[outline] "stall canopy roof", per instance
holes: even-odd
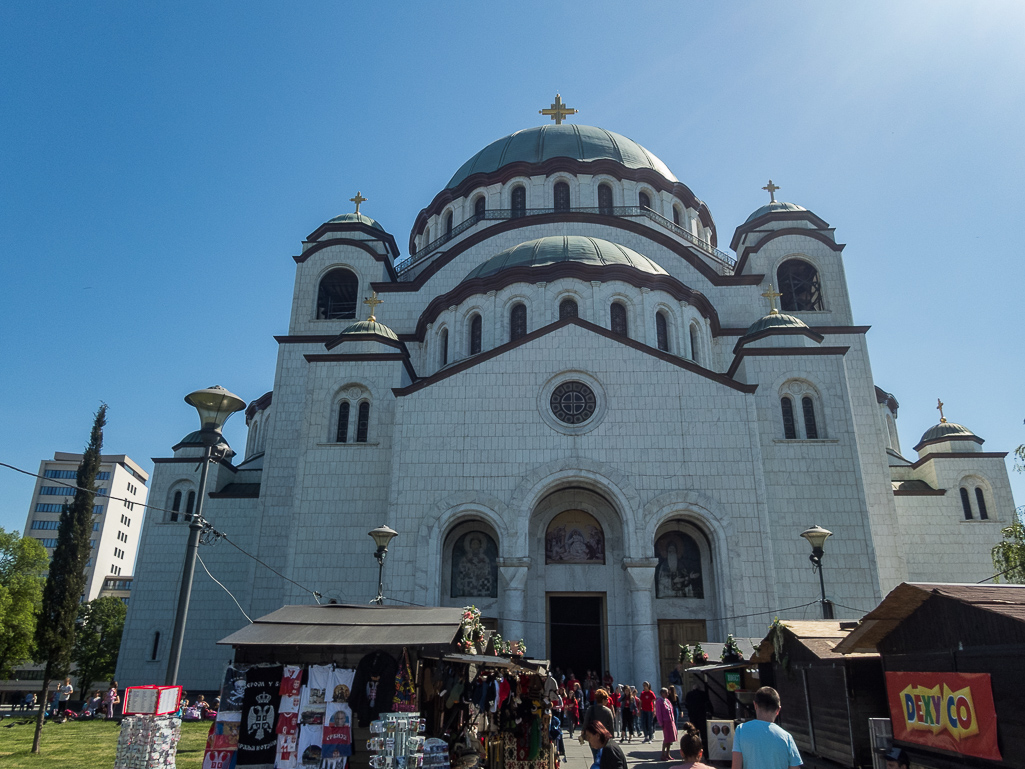
[[[841,659],[845,657],[834,650],[837,644],[847,637],[853,623],[829,620],[784,620],[780,621],[787,633],[793,637],[794,641],[805,648],[818,659]],[[758,662],[770,662],[774,651],[773,632],[770,630],[766,637],[762,640],[754,658]],[[877,657],[877,654],[858,654],[853,656],[860,658],[865,657]]]
[[[221,640],[219,644],[240,647],[259,647],[282,646],[294,647],[425,646],[449,646],[458,636],[463,612],[462,608],[426,607],[361,606],[329,604],[325,605],[290,605],[257,619],[253,623]]]
[[[931,597],[938,595],[973,606],[978,609],[1006,616],[1025,623],[1025,585],[992,585],[941,583],[902,583],[889,593],[876,608],[864,616],[861,622],[836,648],[837,652],[845,654],[853,652],[875,652],[878,644],[903,621]]]
[[[715,661],[720,659],[725,643],[707,642],[700,643],[709,658],[709,664],[688,668],[686,672],[695,673],[710,673],[717,670],[722,670],[749,667],[753,664],[749,661],[754,655],[760,639],[750,638],[734,638],[745,660],[738,663],[726,663]]]

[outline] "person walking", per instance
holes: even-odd
[[[620,709],[622,724],[620,738],[627,742],[631,741],[635,731],[634,714],[635,700],[630,686],[623,685],[622,689]]]
[[[615,717],[608,705],[609,701],[608,691],[599,687],[595,692],[594,702],[588,707],[581,721],[582,740],[586,739],[587,730],[592,722],[599,721],[610,735],[614,733],[615,723]],[[593,760],[598,761],[597,751],[592,746]]]
[[[754,707],[756,719],[740,725],[735,730],[732,759],[732,769],[796,769],[804,764],[792,736],[774,723],[781,709],[779,693],[771,687],[762,687],[756,691],[754,698]]]
[[[708,765],[702,762],[703,754],[703,741],[695,726],[690,722],[686,722],[682,728],[679,746],[681,757],[684,763],[670,768],[671,769],[714,769]]]
[[[638,696],[640,708],[641,724],[641,730],[644,735],[644,743],[652,742],[654,735],[655,703],[656,697],[652,690],[649,682],[645,681],[643,684],[643,689]]]
[[[565,695],[564,702],[564,711],[566,715],[566,725],[568,729],[570,738],[573,739],[575,727],[579,722],[580,711],[579,706],[579,702],[574,692]],[[579,684],[575,685],[579,690]]]
[[[586,740],[597,757],[596,762],[599,769],[627,769],[626,759],[620,746],[613,740],[612,736],[601,722],[596,720],[592,722],[584,733]]]
[[[670,750],[678,738],[678,734],[673,707],[669,697],[669,690],[664,687],[660,691],[660,695],[655,706],[655,717],[662,730],[663,739],[661,761],[671,761]]]
[[[693,723],[703,740],[707,739],[707,719],[711,709],[710,699],[699,681],[695,681],[692,688],[685,697],[684,701],[687,711],[689,722]]]
[[[110,720],[114,718],[114,706],[119,702],[118,689],[118,685],[116,681],[113,681],[104,699],[105,713],[106,719]]]

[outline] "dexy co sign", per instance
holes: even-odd
[[[997,740],[997,721],[989,674],[934,673],[930,672],[885,672],[894,739],[963,755],[1002,761]]]

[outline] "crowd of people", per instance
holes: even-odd
[[[708,717],[711,713],[711,703],[703,687],[697,684],[682,698],[682,677],[670,678],[670,685],[661,687],[657,696],[649,682],[643,682],[641,690],[626,684],[616,684],[610,672],[599,678],[596,671],[587,671],[580,681],[572,671],[554,668],[550,696],[554,729],[558,734],[558,750],[565,757],[562,729],[572,738],[579,729],[579,740],[591,748],[595,769],[627,769],[626,757],[619,743],[630,743],[637,739],[641,745],[654,742],[656,726],[661,730],[661,761],[674,761],[674,748],[683,763],[670,769],[712,769],[703,762]],[[731,769],[790,769],[803,763],[792,736],[775,723],[780,711],[780,695],[771,687],[762,687],[754,695],[755,719],[736,727]]]

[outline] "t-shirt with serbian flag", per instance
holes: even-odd
[[[654,712],[656,696],[651,690],[644,690],[637,695],[640,702],[640,710],[643,712]]]

